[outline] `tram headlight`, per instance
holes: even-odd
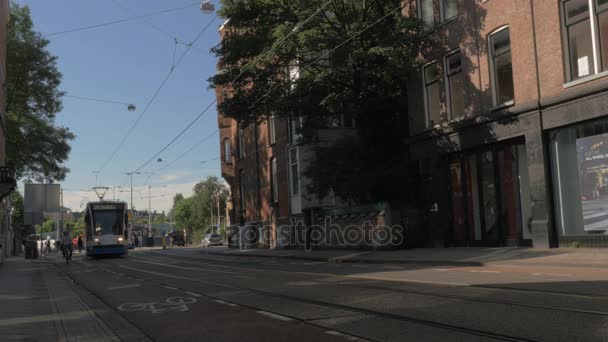
[[[99,238],[95,238],[94,241],[98,243],[99,243],[100,239],[99,241]]]
[[[118,240],[118,242],[123,242],[123,238],[121,237],[119,237]]]

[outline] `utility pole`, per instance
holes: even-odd
[[[131,211],[130,209],[131,215],[131,219],[129,223],[129,233],[128,231],[129,236],[129,240],[132,244],[134,242],[132,241],[131,242],[132,234],[134,215],[133,194],[133,175],[136,174],[141,174],[141,172],[128,172],[130,173],[126,173],[126,175],[130,176],[130,203]]]
[[[64,208],[63,210],[64,205],[63,200],[63,188],[61,188],[60,191],[60,225],[59,230],[62,231],[63,231],[63,219],[64,221],[63,212]]]
[[[218,226],[218,230],[220,229],[221,223],[220,206],[220,196],[219,189],[216,193],[217,207]]]
[[[149,191],[149,195],[148,197],[149,201],[148,224],[148,238],[150,238],[152,237],[151,226],[151,186],[149,185],[148,187]]]

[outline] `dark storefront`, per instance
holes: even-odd
[[[526,212],[529,205],[527,166],[525,146],[523,141],[510,141],[510,142],[491,145],[481,149],[451,156],[449,163],[451,228],[450,243],[457,246],[513,246],[530,245],[531,243],[524,234],[524,225],[523,218],[528,216]]]
[[[608,119],[602,119],[583,123],[553,130],[549,134],[549,147],[551,155],[551,168],[553,183],[553,191],[555,219],[555,227],[561,246],[577,246],[581,245],[597,247],[602,246],[608,246]]]

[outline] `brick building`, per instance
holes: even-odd
[[[9,0],[0,0],[0,263],[5,258],[15,253],[18,248],[10,218],[10,209],[11,207],[8,196],[16,186],[15,182],[13,169],[6,167],[6,136],[7,128],[6,97],[7,51],[7,33],[10,15],[9,10]]]
[[[334,119],[327,127],[316,130],[314,142],[303,142],[301,132],[303,121],[301,117],[290,115],[270,116],[254,124],[243,125],[231,118],[226,117],[218,110],[218,123],[220,134],[222,176],[230,186],[233,206],[231,221],[237,224],[258,227],[258,232],[262,233],[259,240],[267,247],[284,246],[288,244],[300,246],[305,243],[306,228],[312,225],[323,225],[328,222],[336,229],[343,229],[347,224],[363,226],[362,221],[371,222],[368,226],[373,227],[378,220],[381,212],[377,205],[352,208],[347,206],[334,196],[330,195],[324,198],[319,198],[308,191],[309,180],[304,173],[314,154],[317,147],[331,144],[338,139],[355,133],[354,121],[351,117],[345,116]],[[218,105],[231,96],[231,90],[223,87],[216,87],[216,94]],[[289,76],[293,81],[299,76],[298,66],[294,64],[289,71]],[[221,38],[224,39],[229,30],[227,21],[220,29]],[[326,241],[315,241],[316,246],[326,245]],[[218,62],[218,72],[222,72],[222,61]]]
[[[591,246],[608,246],[608,204],[608,149],[608,72],[608,3],[591,0],[418,0],[413,7],[432,32],[441,38],[443,51],[433,56],[426,56],[427,63],[409,85],[409,109],[412,125],[408,140],[413,159],[419,164],[422,209],[429,245],[506,245],[563,246],[575,242]]]
[[[288,225],[290,210],[289,204],[287,148],[288,138],[287,120],[283,118],[268,117],[261,122],[244,125],[218,112],[218,123],[220,133],[222,176],[230,186],[231,192],[233,209],[230,216],[230,221],[239,224],[245,223],[259,228],[258,232],[262,233],[259,241],[268,246],[275,245],[276,227],[280,225]],[[231,95],[231,90],[223,87],[216,87],[216,96],[219,104]],[[222,40],[228,31],[225,23],[220,29]],[[218,73],[222,68],[221,60],[218,64]]]

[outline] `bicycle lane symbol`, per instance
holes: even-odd
[[[160,303],[156,302],[140,303],[136,303],[132,302],[120,304],[117,308],[118,310],[126,312],[134,312],[141,311],[148,312],[154,314],[159,314],[168,311],[173,311],[186,312],[190,310],[188,305],[196,303],[198,299],[187,297],[168,297],[165,301]]]

